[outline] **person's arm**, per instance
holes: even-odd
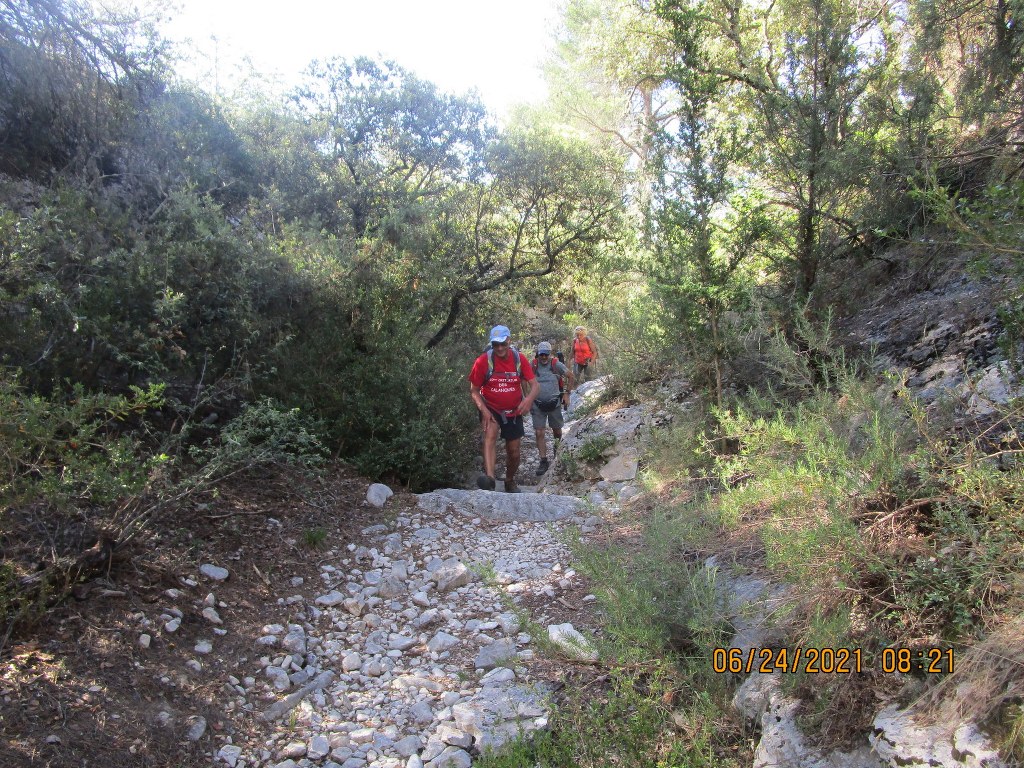
[[[567,385],[563,393],[563,402],[567,409],[568,408],[570,393],[575,387],[575,377],[568,365],[563,364],[562,367],[564,371],[564,377],[567,383]]]
[[[534,402],[539,394],[540,388],[536,378],[527,379],[523,378],[523,385],[526,389],[524,391],[525,396],[516,411],[516,415],[524,415],[530,411]]]
[[[471,382],[470,384],[471,398],[478,409],[486,420],[494,420],[493,414],[487,406],[484,400],[479,387]]]

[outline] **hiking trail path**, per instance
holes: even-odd
[[[624,483],[590,482],[591,500],[525,484],[531,478],[543,486],[554,470],[538,479],[535,440],[528,420],[518,494],[477,490],[445,489],[418,495],[413,506],[392,511],[391,489],[379,484],[369,487],[366,503],[379,507],[389,521],[363,528],[364,542],[332,551],[320,570],[321,583],[283,601],[281,622],[264,626],[245,678],[230,677],[228,708],[241,708],[263,722],[278,725],[264,743],[243,743],[227,738],[215,750],[216,761],[234,768],[320,766],[329,768],[445,768],[471,765],[475,755],[547,725],[551,695],[562,686],[567,666],[592,669],[599,656],[590,638],[601,633],[594,598],[573,566],[569,534],[594,535],[618,509],[614,496]],[[188,738],[202,738],[206,723],[195,717]]]

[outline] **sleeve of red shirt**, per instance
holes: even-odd
[[[481,387],[484,381],[487,369],[487,355],[484,354],[476,359],[467,378],[473,386]]]

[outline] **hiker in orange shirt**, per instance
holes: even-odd
[[[588,366],[592,363],[596,363],[599,358],[599,351],[595,342],[587,335],[586,328],[578,325],[575,329],[575,337],[573,341],[573,350],[574,370],[577,386],[587,381],[587,374]]]

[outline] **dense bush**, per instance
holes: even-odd
[[[454,481],[465,470],[475,429],[464,372],[445,354],[424,348],[423,329],[414,325],[412,315],[395,310],[411,300],[406,286],[385,263],[371,260],[349,240],[291,231],[277,243],[290,260],[299,283],[293,295],[302,298],[292,312],[288,336],[267,360],[274,373],[256,384],[258,389],[320,418],[325,439],[335,453],[369,476],[389,479],[417,489]]]
[[[112,395],[88,393],[81,384],[74,385],[67,397],[46,398],[27,393],[15,372],[0,368],[0,452],[4,473],[0,478],[0,499],[4,504],[43,503],[49,508],[59,510],[81,505],[108,505],[143,491],[153,467],[168,459],[156,454],[144,459],[147,452],[136,435],[142,415],[163,404],[161,385],[151,385],[146,391],[133,387],[129,395]]]

